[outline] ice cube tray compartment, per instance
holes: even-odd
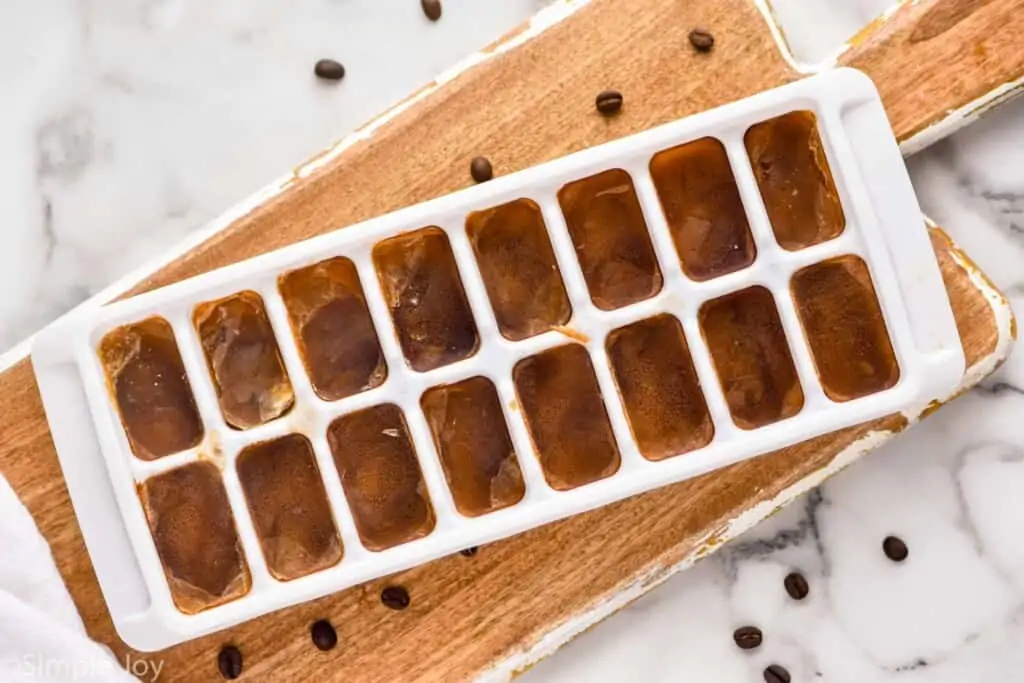
[[[105,591],[122,590],[114,572],[140,577],[149,596],[112,613],[123,639],[142,650],[163,647],[268,612],[920,403],[950,392],[963,371],[963,356],[942,281],[922,224],[895,223],[916,201],[908,189],[884,205],[872,205],[876,179],[906,176],[895,142],[876,128],[882,105],[867,77],[842,69],[583,152],[103,308],[44,334],[43,352],[77,367],[93,419],[89,431],[103,455],[129,544],[125,563],[99,574]],[[221,546],[188,549],[189,517],[178,537],[160,533],[148,487],[220,471],[217,505],[230,510],[231,528],[221,519]],[[126,402],[125,343],[139,328],[153,335],[131,385],[167,371],[176,390]],[[162,410],[186,435],[147,442],[134,426],[140,408],[149,417]],[[205,552],[238,558],[230,580],[202,575]],[[804,156],[772,147],[772,131],[808,146]],[[823,224],[811,232],[786,217],[821,214]],[[926,328],[907,312],[914,306],[929,309]],[[772,199],[782,193],[789,208],[781,220]],[[89,505],[69,480],[76,509]],[[188,496],[164,486],[163,499]],[[857,138],[869,122],[874,139]],[[849,336],[831,345],[836,329]]]

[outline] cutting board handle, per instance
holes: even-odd
[[[878,86],[894,129],[907,153],[915,151],[955,131],[995,105],[1024,91],[1024,0],[904,0],[896,9],[883,14],[850,40],[848,47],[838,58],[838,65],[855,67],[867,73]]]

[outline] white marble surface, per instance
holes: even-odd
[[[173,244],[229,206],[528,16],[543,0],[445,0],[445,17],[435,26],[423,19],[415,0],[376,2],[372,0],[205,0],[19,1],[0,4],[0,82],[6,95],[0,113],[0,236],[0,348],[9,346],[96,290]],[[797,681],[1024,681],[1024,462],[1024,353],[980,387],[692,569],[674,578],[534,669],[524,681],[757,681],[770,661],[785,665]],[[908,162],[923,205],[1019,304],[1024,298],[1024,103],[1018,100]],[[777,0],[775,4],[798,56],[809,62],[823,57],[888,3],[884,0]],[[341,84],[316,83],[310,65],[324,55],[344,61],[349,74]],[[763,628],[766,642],[757,651],[741,653],[731,642],[732,629],[749,623]],[[807,573],[812,596],[796,604],[782,590],[782,577],[793,567]],[[882,556],[881,539],[891,532],[907,540],[911,557],[898,566]]]

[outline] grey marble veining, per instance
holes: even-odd
[[[105,2],[50,0],[0,4],[0,80],[7,96],[0,112],[0,232],[0,346],[9,346],[115,279],[160,253],[223,210],[524,19],[545,2],[538,0],[445,0],[445,17],[435,26],[423,19],[416,2],[235,0],[112,0]],[[759,681],[763,667],[775,661],[791,670],[794,681],[975,682],[1024,680],[1024,437],[1024,353],[977,389],[588,633],[526,675],[528,681]],[[923,206],[1019,305],[1024,301],[1024,103],[1018,100],[908,161]],[[825,57],[887,4],[888,0],[773,0],[797,56],[810,63]],[[341,84],[318,84],[310,73],[312,62],[326,55],[344,62],[349,74]],[[762,647],[743,653],[731,642],[733,628],[754,623],[766,633]],[[783,591],[782,578],[794,568],[806,574],[812,592],[798,603]],[[899,566],[884,557],[880,542],[889,533],[906,539],[911,556]]]

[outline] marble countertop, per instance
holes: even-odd
[[[5,216],[0,268],[0,349],[9,347],[102,287],[179,241],[223,210],[532,14],[544,0],[445,0],[445,16],[434,26],[425,20],[415,0],[383,3],[366,0],[249,0],[121,0],[99,3],[52,0],[0,5],[0,80],[7,94],[0,115],[0,214]],[[1024,358],[1021,353],[976,389],[683,574],[678,575],[533,669],[523,681],[757,681],[770,662],[786,666],[795,681],[1024,681],[1024,481]],[[1017,100],[907,161],[923,206],[995,280],[1019,309],[1024,297],[1024,100]],[[812,63],[826,55],[888,4],[886,0],[774,0],[797,57]],[[317,83],[310,71],[320,56],[342,60],[349,73],[341,83]],[[740,651],[732,641],[733,630],[746,624],[761,627],[765,642],[756,650]],[[798,603],[783,591],[783,577],[795,568],[807,576],[811,594]],[[907,541],[910,557],[898,565],[882,554],[882,539],[891,533]]]

